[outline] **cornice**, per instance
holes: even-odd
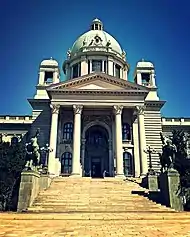
[[[167,101],[145,101],[145,106],[148,107],[153,107],[162,108],[166,102]]]
[[[79,95],[83,94],[84,95],[133,95],[133,96],[137,95],[141,95],[145,96],[147,95],[147,91],[143,91],[129,90],[107,90],[103,89],[97,90],[93,90],[75,89],[61,89],[57,90],[52,89],[52,90],[48,92],[50,92],[54,94],[66,94]]]
[[[47,87],[47,91],[58,90],[66,88],[71,88],[71,90],[73,86],[76,86],[85,84],[89,82],[92,82],[96,80],[101,80],[104,82],[111,83],[109,84],[120,86],[124,89],[128,90],[145,91],[146,91],[147,94],[150,90],[150,89],[141,85],[136,84],[129,81],[126,81],[122,79],[118,78],[116,78],[107,74],[101,73],[94,73],[86,75],[85,75],[81,77],[73,79],[53,85],[49,85],[51,86]]]

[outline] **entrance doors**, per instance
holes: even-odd
[[[91,177],[96,178],[101,177],[103,176],[101,170],[102,172],[101,163],[101,157],[91,157]]]
[[[103,177],[103,173],[105,170],[108,174],[109,172],[109,154],[108,139],[108,135],[107,131],[104,127],[97,125],[95,125],[91,127],[86,131],[86,140],[85,149],[84,166],[85,176],[90,176],[95,178],[102,177]]]

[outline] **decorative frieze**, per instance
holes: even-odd
[[[83,123],[86,124],[93,121],[101,121],[107,124],[110,124],[112,121],[112,116],[110,115],[84,115],[83,118]]]

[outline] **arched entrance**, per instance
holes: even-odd
[[[90,127],[86,130],[85,137],[86,142],[85,146],[84,167],[84,175],[86,176],[90,176],[95,178],[99,178],[105,176],[105,170],[107,175],[109,172],[109,136],[107,131],[103,126],[99,125],[94,125]]]

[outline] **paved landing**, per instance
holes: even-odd
[[[40,193],[33,206],[29,209],[27,213],[0,213],[0,236],[11,237],[15,236],[22,237],[69,237],[73,236],[80,237],[110,236],[117,237],[121,236],[158,237],[170,236],[185,237],[190,236],[190,213],[184,212],[176,212],[173,210],[157,204],[140,195],[132,194],[131,191],[138,191],[144,190],[136,184],[132,182],[96,180],[77,180],[66,178],[60,178],[54,180],[50,188]]]

